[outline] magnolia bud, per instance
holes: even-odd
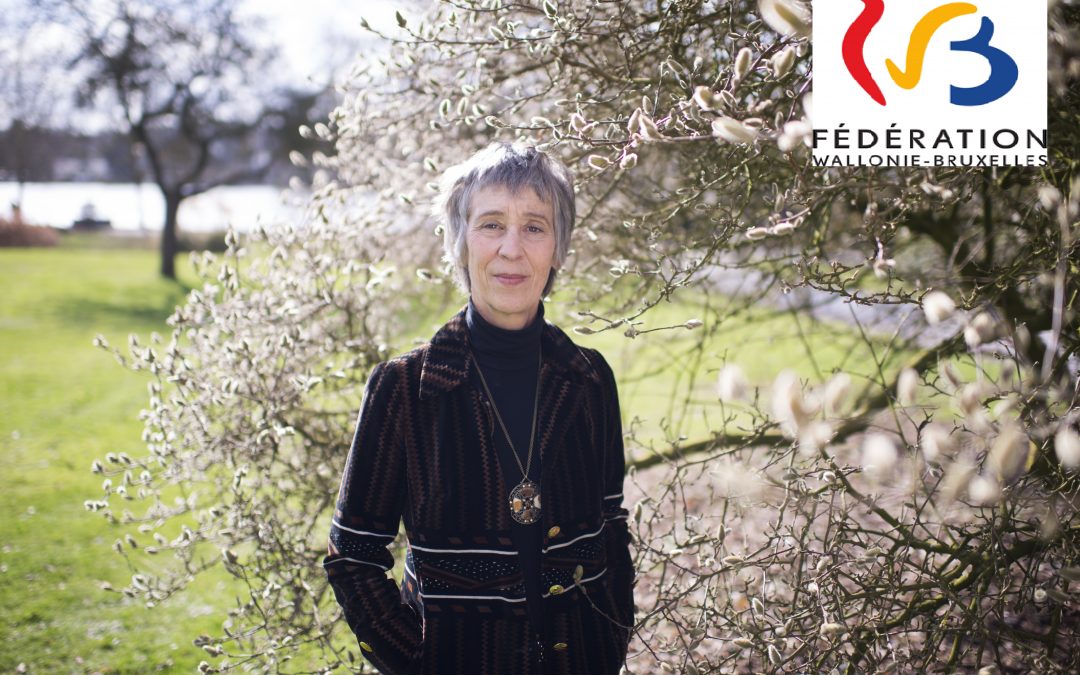
[[[926,427],[922,432],[920,440],[920,447],[926,460],[932,462],[947,458],[952,454],[955,444],[947,429],[940,425],[933,424]]]
[[[746,395],[748,385],[745,377],[740,367],[734,364],[727,364],[720,370],[717,383],[717,391],[720,400],[726,402],[738,400],[742,400]]]
[[[978,475],[973,478],[970,483],[968,489],[969,497],[973,504],[981,506],[989,506],[999,502],[1001,495],[1001,488],[997,480],[987,475]]]
[[[597,155],[590,155],[587,161],[590,168],[600,171],[604,169],[609,165],[609,161],[604,157]]]
[[[698,86],[694,91],[693,100],[700,109],[707,111],[715,111],[721,103],[717,100],[715,92],[708,87],[704,86]]]
[[[910,406],[914,404],[916,400],[918,385],[918,374],[913,368],[904,368],[899,375],[897,382],[897,399],[900,404],[904,406]]]
[[[649,115],[642,113],[639,121],[641,136],[647,141],[655,141],[662,140],[664,137],[653,120]]]
[[[897,449],[891,437],[880,433],[868,434],[863,443],[862,450],[862,462],[864,470],[875,480],[881,481],[887,478],[897,461]]]
[[[716,139],[728,142],[734,144],[744,144],[753,143],[756,139],[758,135],[758,130],[730,117],[720,116],[715,119],[712,124],[712,131],[713,135]]]
[[[940,291],[933,291],[926,294],[922,299],[922,306],[928,323],[932,325],[937,324],[943,321],[953,314],[956,308],[954,301],[946,294]]]
[[[734,74],[735,78],[740,80],[744,78],[749,71],[751,65],[751,61],[753,57],[751,48],[745,47],[738,52],[734,62]]]
[[[1080,467],[1080,436],[1072,428],[1063,425],[1056,433],[1054,438],[1055,452],[1061,465],[1068,470],[1075,470]]]
[[[795,0],[759,0],[759,9],[764,20],[772,29],[783,35],[797,35],[801,37],[809,37],[811,33],[810,14],[802,3]]]
[[[1007,485],[1026,472],[1028,467],[1029,451],[1031,444],[1029,439],[1020,426],[1014,423],[1003,424],[1001,431],[995,439],[987,458],[987,464],[998,479]]]
[[[791,71],[795,63],[796,57],[795,51],[790,45],[775,55],[770,62],[774,77],[781,79]]]
[[[841,372],[834,375],[826,384],[824,394],[825,412],[830,415],[838,415],[843,411],[851,388],[851,377],[845,373]]]

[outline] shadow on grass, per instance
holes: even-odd
[[[60,320],[67,328],[82,325],[88,327],[98,327],[106,324],[131,329],[146,326],[164,326],[166,320],[185,299],[193,287],[178,281],[163,297],[152,292],[117,296],[112,298],[65,296],[38,308],[39,315]]]

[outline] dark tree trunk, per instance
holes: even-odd
[[[176,280],[175,258],[178,251],[177,232],[177,219],[178,211],[181,201],[180,193],[163,191],[165,202],[165,219],[161,237],[161,275],[166,278]]]

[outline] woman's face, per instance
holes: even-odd
[[[484,187],[473,195],[468,214],[466,241],[468,253],[468,269],[473,303],[487,321],[502,328],[519,329],[529,324],[536,313],[541,295],[554,264],[555,240],[553,207],[528,187],[514,193],[501,185]]]

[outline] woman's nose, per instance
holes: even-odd
[[[508,228],[500,243],[499,252],[503,257],[512,258],[520,257],[522,250],[519,231],[515,228]]]

